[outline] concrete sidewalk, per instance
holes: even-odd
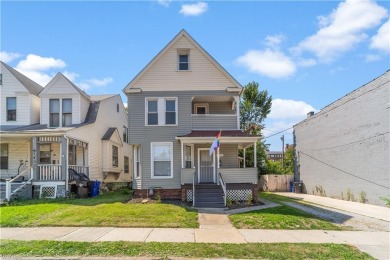
[[[274,192],[274,194],[280,195],[301,200],[301,201],[324,206],[331,208],[337,209],[358,214],[390,222],[390,208],[373,205],[341,200],[325,197],[318,196],[307,194],[300,194],[288,192]]]
[[[303,230],[274,230],[236,229],[232,227],[225,227],[225,224],[219,225],[212,224],[210,226],[197,229],[173,228],[121,228],[103,227],[99,228],[89,227],[48,227],[26,228],[1,228],[1,239],[30,240],[82,241],[87,242],[110,241],[151,242],[180,242],[203,243],[279,243],[283,242],[288,243],[326,243],[349,244],[354,246],[378,259],[390,259],[390,232],[341,231]],[[203,217],[210,220],[210,216]]]

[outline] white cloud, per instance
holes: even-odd
[[[376,35],[371,38],[371,41],[370,48],[375,49],[376,49],[389,53],[390,51],[390,20],[389,20],[383,24],[378,30]]]
[[[298,52],[307,51],[314,53],[321,61],[328,62],[333,60],[343,53],[351,49],[358,43],[366,39],[367,37],[365,30],[370,29],[378,25],[387,15],[387,10],[370,0],[366,1],[347,0],[339,5],[330,15],[318,17],[320,30],[313,35],[308,37],[300,43],[294,50]]]
[[[158,4],[160,4],[160,5],[168,7],[169,5],[172,1],[173,0],[157,0]]]
[[[270,35],[266,36],[265,41],[265,45],[271,48],[278,48],[279,46],[285,38],[283,35],[279,34],[275,35]]]
[[[379,55],[369,54],[365,56],[365,61],[368,62],[374,62],[382,59],[383,58]]]
[[[0,60],[4,62],[5,63],[11,62],[12,61],[20,57],[21,55],[22,54],[17,53],[2,51],[0,53]]]
[[[79,75],[77,73],[65,71],[61,73],[63,74],[63,75],[71,81],[74,82]]]
[[[26,58],[18,63],[17,68],[24,71],[43,71],[51,69],[57,69],[66,67],[66,63],[60,59],[56,59],[51,57],[44,57],[33,54],[29,54]]]
[[[238,57],[237,62],[244,66],[252,72],[257,73],[272,78],[284,78],[290,76],[294,74],[296,70],[296,65],[290,60],[291,59],[282,53],[283,52],[267,49],[263,51],[255,50],[250,50],[242,56]]]
[[[312,59],[298,59],[297,62],[296,62],[298,66],[303,67],[309,67],[313,66],[317,64],[316,60]]]
[[[181,10],[178,12],[186,16],[196,16],[200,15],[205,12],[206,12],[208,8],[208,4],[204,2],[199,2],[195,4],[186,4],[182,5]]]
[[[106,77],[102,79],[97,79],[95,78],[87,80],[85,81],[93,85],[98,86],[104,86],[114,81],[113,80],[111,77]]]
[[[79,82],[81,83],[75,83],[75,85],[79,87],[81,90],[85,91],[90,89],[91,88],[90,84],[83,82]]]
[[[270,114],[269,113],[268,118],[273,119],[298,119],[302,120],[306,117],[308,112],[312,111],[316,111],[316,109],[312,106],[308,104],[303,101],[290,100],[286,99],[274,99],[272,102],[272,106]]]

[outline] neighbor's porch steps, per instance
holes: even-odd
[[[194,207],[201,208],[224,208],[225,206],[224,204],[223,191],[221,186],[216,184],[198,184],[196,185],[195,186],[195,202]]]

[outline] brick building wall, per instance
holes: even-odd
[[[296,145],[297,169],[296,177],[304,182],[304,192],[342,199],[353,197],[356,202],[366,198],[368,204],[385,205],[381,197],[390,196],[390,170],[389,163],[390,159],[389,148],[390,112],[390,86],[389,82],[390,72],[386,73],[343,97],[324,108],[319,112],[294,126],[294,134]]]

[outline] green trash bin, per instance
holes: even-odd
[[[294,193],[302,193],[302,182],[294,182]]]

